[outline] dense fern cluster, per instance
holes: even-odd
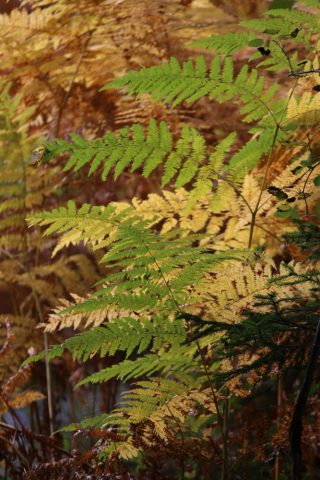
[[[46,351],[30,357],[24,365],[39,360],[54,361],[66,351],[78,363],[97,359],[98,370],[77,381],[78,388],[118,380],[117,403],[113,409],[65,427],[65,431],[92,428],[115,434],[113,438],[99,443],[93,455],[96,462],[131,461],[128,470],[136,473],[143,456],[153,451],[175,450],[178,454],[172,469],[177,478],[188,470],[189,478],[207,478],[199,463],[190,455],[183,461],[189,440],[196,445],[200,442],[203,455],[224,480],[233,478],[236,463],[241,456],[238,440],[229,436],[230,412],[236,413],[252,393],[263,390],[267,381],[277,383],[279,379],[293,374],[299,385],[303,368],[307,365],[307,379],[302,385],[302,392],[310,392],[310,380],[315,370],[313,359],[318,340],[311,347],[318,321],[319,299],[319,269],[307,259],[318,260],[318,206],[319,164],[316,153],[318,138],[316,120],[319,109],[318,93],[308,83],[315,73],[317,58],[315,38],[320,18],[319,2],[309,0],[289,8],[271,8],[263,19],[242,21],[243,31],[199,40],[192,45],[214,52],[210,66],[206,55],[181,63],[175,57],[161,64],[132,71],[109,83],[101,90],[124,89],[131,95],[148,95],[173,107],[196,102],[207,96],[212,105],[233,103],[246,130],[243,139],[234,132],[225,136],[214,146],[208,145],[202,132],[190,125],[183,125],[178,135],[166,122],[150,121],[147,128],[138,123],[117,132],[108,131],[100,138],[89,139],[73,133],[70,141],[57,138],[46,142],[44,156],[39,169],[56,165],[60,155],[69,156],[63,171],[85,171],[94,179],[98,170],[103,181],[137,171],[147,178],[158,175],[160,187],[146,199],[137,198],[105,205],[77,204],[72,200],[65,206],[27,216],[33,234],[42,226],[46,235],[60,236],[52,253],[59,255],[55,268],[62,270],[62,249],[77,245],[89,247],[99,259],[101,273],[92,293],[74,292],[73,282],[62,281],[75,300],[64,300],[44,324],[46,332],[73,326],[82,330]],[[290,440],[293,453],[293,471],[301,475],[299,423],[307,407],[305,400],[302,411],[298,400],[293,416]],[[263,72],[285,68],[291,89],[282,89]],[[238,69],[236,53],[248,46],[250,61]],[[281,160],[281,151],[287,152],[280,174],[274,176],[272,167]],[[283,462],[287,465],[288,454],[284,453]],[[13,202],[11,210],[21,207]],[[309,60],[300,57],[306,52]]]

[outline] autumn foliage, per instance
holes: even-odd
[[[319,0],[228,1],[222,0],[174,0],[166,2],[143,0],[16,0],[0,4],[0,413],[0,479],[206,479],[319,479],[320,412],[319,371],[320,332],[319,119],[320,111],[319,52]]]

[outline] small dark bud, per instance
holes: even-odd
[[[266,49],[263,47],[259,47],[258,50],[263,56],[267,56],[270,55],[271,52],[270,49]]]
[[[299,32],[299,29],[297,28],[292,32],[290,33],[292,34],[290,34],[292,38],[296,38]]]
[[[300,165],[298,166],[292,170],[290,171],[295,175],[297,174],[304,168]]]
[[[288,195],[283,191],[277,187],[273,186],[271,186],[268,188],[268,192],[272,195],[276,197],[277,199],[282,200],[286,200],[288,197]]]
[[[271,195],[275,195],[277,192],[281,191],[278,187],[272,186],[271,185],[268,189],[268,191]]]

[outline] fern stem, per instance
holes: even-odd
[[[282,399],[283,388],[282,377],[281,373],[280,372],[278,377],[277,392],[277,429],[279,430],[280,426]],[[276,454],[275,467],[274,480],[280,480],[281,469],[280,460],[280,455],[279,450]]]
[[[49,418],[49,426],[50,436],[52,436],[54,432],[53,415],[52,387],[51,389],[52,383],[51,374],[49,361],[48,356],[48,339],[47,334],[44,330],[44,341],[45,363],[47,395],[48,414]],[[32,293],[34,298],[37,311],[42,324],[44,320],[41,307],[38,296],[32,287]]]
[[[52,384],[50,366],[48,356],[48,339],[47,334],[48,333],[44,332],[44,336],[45,358],[45,367],[47,383],[47,387],[48,407],[49,420],[50,432],[50,436],[52,436],[54,431],[53,420],[53,412],[52,391],[51,386]]]
[[[67,104],[70,97],[73,86],[80,69],[84,56],[86,50],[88,46],[93,34],[95,30],[95,28],[89,32],[89,34],[87,38],[83,45],[74,73],[69,86],[65,94],[61,104],[58,111],[57,117],[57,121],[54,133],[55,137],[59,136],[60,129],[62,118],[63,112]]]
[[[275,43],[285,56],[287,60],[289,66],[290,74],[289,76],[293,74],[294,72],[290,58],[283,47],[282,46],[277,40],[273,39],[272,41]]]
[[[228,429],[229,419],[230,403],[230,399],[229,397],[225,399],[224,406],[223,423],[223,427],[225,442],[223,456],[223,464],[221,474],[221,480],[228,480],[229,478],[229,461],[228,442],[227,444],[228,438]]]
[[[302,480],[302,464],[301,441],[303,422],[303,416],[306,408],[309,395],[320,351],[320,319],[319,319],[313,341],[312,349],[307,366],[304,381],[298,396],[292,418],[289,433],[289,437],[292,456],[292,480]]]
[[[88,31],[87,37],[81,49],[79,58],[68,88],[63,99],[58,112],[56,126],[54,132],[54,136],[57,137],[59,136],[63,112],[69,100],[76,78],[77,77],[86,52],[89,45],[95,32],[100,25],[104,16],[104,14],[99,17],[99,18],[96,24],[92,29]]]
[[[180,435],[183,446],[185,442],[184,440],[184,436],[180,423],[176,417],[175,417],[170,408],[169,405],[166,405],[167,408],[174,421],[177,425]],[[181,463],[181,480],[184,480],[185,476],[185,468],[184,459],[182,456]]]
[[[271,146],[265,168],[263,178],[259,195],[254,209],[252,213],[248,244],[249,250],[252,246],[253,236],[255,225],[256,220],[256,216],[259,210],[262,196],[266,183],[269,170],[271,163],[276,142],[279,131],[282,127],[281,122],[291,98],[292,98],[293,94],[298,83],[297,79],[296,82],[289,95],[287,100],[286,105],[281,114],[280,120],[276,125]]]
[[[256,218],[259,208],[262,196],[265,186],[269,169],[272,159],[274,149],[276,141],[280,127],[277,123],[273,137],[272,143],[268,157],[265,169],[261,187],[257,201],[256,205],[252,213],[249,237],[248,248],[250,249],[252,245],[253,236]]]

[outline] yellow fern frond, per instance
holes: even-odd
[[[208,274],[202,283],[196,286],[195,293],[195,298],[198,298],[200,310],[205,309],[209,317],[219,321],[234,323],[240,321],[241,314],[246,311],[252,309],[255,301],[255,295],[264,295],[275,291],[280,298],[289,297],[294,293],[302,295],[306,297],[310,294],[311,285],[306,283],[293,286],[283,286],[279,287],[268,283],[272,276],[272,270],[270,265],[261,265],[257,263],[255,266],[245,265],[224,269],[213,276]],[[280,276],[286,272],[284,266],[280,267]],[[301,270],[303,266],[295,265],[297,271]]]
[[[292,96],[288,104],[287,111],[287,119],[288,123],[293,123],[300,126],[306,126],[310,127],[318,124],[320,115],[320,94],[313,94],[310,92],[304,92],[300,99]]]
[[[60,306],[55,308],[49,316],[48,322],[44,324],[40,324],[39,327],[44,328],[46,332],[51,332],[68,328],[78,329],[80,326],[84,328],[97,326],[104,322],[110,313],[109,310],[105,309],[91,313],[60,313],[66,308],[74,304],[74,302],[80,303],[85,299],[75,294],[71,294],[73,301],[69,301],[65,299],[60,299]]]
[[[15,395],[13,398],[9,399],[8,404],[11,408],[19,409],[27,407],[27,406],[36,401],[44,400],[45,398],[44,394],[38,391],[34,390],[28,390]],[[7,406],[3,404],[2,409],[0,406],[0,413],[5,413],[7,410]]]

